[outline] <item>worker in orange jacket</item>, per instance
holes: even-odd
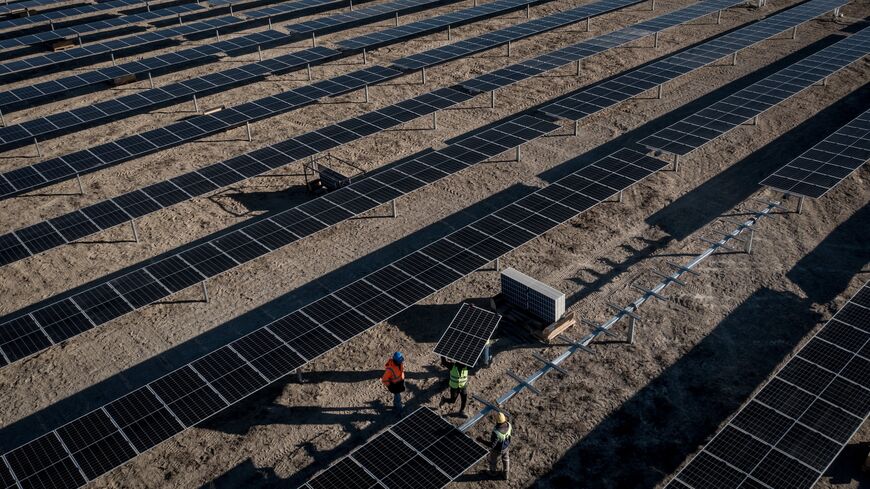
[[[396,414],[401,415],[403,409],[401,393],[405,391],[405,384],[404,357],[401,352],[395,352],[385,365],[385,371],[381,379],[386,387],[393,395],[393,403]]]

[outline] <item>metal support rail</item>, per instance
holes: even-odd
[[[710,245],[686,265],[667,263],[676,270],[670,275],[654,271],[661,279],[653,289],[634,287],[644,292],[642,296],[624,307],[609,305],[618,312],[601,325],[584,319],[583,323],[593,326],[593,331],[576,341],[562,335],[570,344],[564,352],[554,359],[550,360],[533,353],[534,359],[543,364],[542,367],[524,379],[512,371],[507,374],[518,383],[496,400],[490,401],[477,396],[472,396],[485,406],[458,428],[464,433],[495,410],[510,416],[501,406],[524,390],[528,389],[536,394],[541,395],[533,384],[552,370],[567,373],[560,365],[575,353],[579,351],[594,353],[590,346],[591,342],[601,335],[614,336],[610,329],[624,317],[629,317],[631,322],[629,333],[629,338],[633,341],[634,322],[640,319],[636,312],[644,303],[653,298],[669,300],[660,293],[672,283],[682,286],[686,283],[681,279],[685,274],[699,275],[694,269],[702,262],[720,249],[730,249],[727,244],[732,241],[743,241],[745,253],[751,253],[751,246],[754,233],[754,225],[764,217],[771,217],[771,213],[777,208],[784,209],[780,202],[765,202],[765,207],[752,213],[752,216],[743,222],[723,220],[736,226],[731,232],[717,232],[723,236],[719,241],[706,240]],[[748,238],[739,238],[744,231],[750,232]]]

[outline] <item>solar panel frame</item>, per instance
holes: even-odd
[[[434,353],[455,362],[471,367],[475,366],[486,344],[491,338],[498,326],[501,319],[499,314],[488,311],[467,303],[463,303],[433,349]],[[446,240],[440,243],[452,243]]]

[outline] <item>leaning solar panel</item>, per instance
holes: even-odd
[[[488,451],[429,408],[423,406],[371,439],[344,458],[318,474],[301,487],[310,489],[367,488],[397,489],[412,487],[416,489],[440,489],[482,460]]]
[[[464,88],[480,93],[499,89],[568,64],[632,42],[670,28],[741,3],[733,0],[707,0],[619,30],[590,39],[479,76],[462,83]],[[565,100],[565,104],[574,103],[570,100]]]
[[[0,30],[10,29],[25,26],[32,26],[43,23],[49,23],[55,20],[95,13],[121,9],[125,8],[145,5],[145,0],[112,0],[107,2],[79,5],[72,7],[55,10],[12,19],[5,19],[0,22]]]
[[[150,261],[131,267],[117,279],[96,281],[81,288],[81,292],[52,299],[22,314],[0,320],[0,353],[6,362],[21,359],[55,344],[290,243],[357,215],[556,129],[558,125],[529,116],[522,116],[488,129],[473,137],[454,143],[442,150],[429,152],[320,198],[208,241],[190,250],[169,254],[155,263]],[[125,221],[198,194],[205,193],[269,168],[275,168],[353,139],[402,123],[386,114],[404,116],[388,107],[198,171],[147,187],[11,235],[30,251]],[[432,111],[469,99],[469,95],[441,88],[436,94],[426,94],[401,105],[405,113],[412,114],[411,110]],[[390,312],[394,305],[389,301],[378,301],[360,307],[367,317],[374,318]],[[366,290],[353,294],[349,290],[338,294],[344,301],[366,298]]]
[[[302,69],[309,65],[324,62],[339,55],[337,51],[320,46],[279,56],[260,62],[256,62],[219,72],[201,76],[105,101],[21,123],[0,128],[0,151],[22,147],[34,141],[72,132],[151,109],[170,105],[179,101],[248,83],[261,80],[270,75],[281,74]]]
[[[528,6],[544,3],[550,0],[500,0],[440,16],[432,19],[426,19],[408,24],[397,28],[378,32],[340,41],[336,43],[342,50],[355,51],[366,49],[375,49],[402,40],[438,31],[450,26],[458,26],[481,19],[497,16]],[[611,0],[615,3],[625,4],[638,2],[627,2],[623,0]]]
[[[275,30],[267,30],[190,48],[83,73],[0,92],[0,111],[8,112],[30,106],[43,101],[72,97],[87,88],[103,85],[117,78],[130,75],[139,77],[150,74],[154,75],[186,69],[219,59],[221,54],[235,55],[247,51],[293,42],[293,37]],[[337,6],[345,4],[344,0],[331,0],[325,3]]]
[[[758,116],[771,107],[823,80],[834,73],[870,53],[870,28],[865,27],[842,41],[834,44],[742,90],[643,139],[640,143],[652,149],[683,156],[722,134]]]
[[[25,46],[31,46],[73,37],[89,33],[105,30],[129,26],[181,15],[192,12],[204,10],[204,6],[194,3],[189,3],[113,18],[100,20],[28,35],[20,36],[8,39],[0,40],[0,50]]]
[[[815,198],[821,197],[870,159],[870,108],[856,118],[763,180],[761,184],[790,194]]]
[[[667,487],[671,489],[735,489],[739,487],[760,487],[774,489],[810,489],[827,469],[850,439],[867,419],[870,407],[870,283],[866,283],[792,359],[769,380],[675,477]]]
[[[583,212],[666,166],[662,161],[625,148],[476,221],[344,287],[238,339],[114,401],[2,455],[0,466],[8,464],[11,477],[25,487],[37,481],[59,489],[76,487],[206,419],[381,322],[456,281],[490,261]],[[449,154],[424,162],[430,165],[454,165],[477,151],[458,153],[458,147]],[[409,432],[397,433],[418,449],[436,456],[434,446],[422,448],[428,441]],[[426,247],[452,245],[455,249],[438,260],[425,256]],[[439,448],[444,469],[461,474],[461,466],[449,470],[451,444]],[[419,460],[387,481],[407,480],[412,469],[419,466]],[[75,439],[76,434],[96,431],[101,436]],[[178,262],[163,269],[179,269]],[[613,191],[601,200],[605,188]],[[88,472],[78,471],[76,467],[88,467]],[[537,124],[552,124],[539,119]]]
[[[572,120],[580,120],[606,107],[631,98],[715,61],[744,49],[847,3],[842,0],[824,0],[808,2],[717,38],[620,75],[599,86],[584,88],[567,97],[542,108],[543,112],[556,117]],[[512,82],[509,76],[502,79],[484,80],[476,86],[468,84],[469,88],[486,91],[493,90]],[[620,42],[616,38],[611,42]],[[588,47],[582,47],[581,52]]]
[[[486,344],[494,333],[501,319],[500,315],[464,302],[434,348],[434,353],[447,359],[470,367],[474,367]],[[435,253],[439,249],[435,247],[431,253]],[[439,255],[433,256],[429,256],[437,259]]]

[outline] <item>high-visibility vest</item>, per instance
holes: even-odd
[[[449,384],[450,388],[458,389],[465,388],[467,384],[468,378],[468,369],[464,366],[460,368],[455,364],[450,371],[450,380]]]
[[[397,365],[390,359],[385,366],[385,372],[382,378],[382,383],[387,384],[403,381],[405,377],[404,372],[404,365]]]
[[[512,426],[508,421],[508,427],[507,432],[502,432],[498,429],[498,425],[492,430],[499,442],[503,443],[510,438],[512,431]]]

